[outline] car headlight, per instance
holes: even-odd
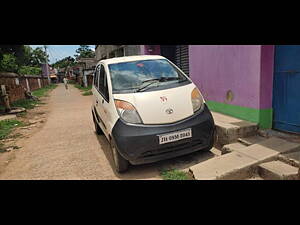
[[[133,105],[128,102],[120,100],[114,100],[116,107],[121,118],[125,121],[129,123],[137,124],[141,124],[142,122],[142,121],[137,111]]]
[[[191,99],[194,113],[198,111],[198,110],[202,111],[204,108],[204,100],[198,88],[197,87],[195,88],[194,89],[191,94]]]

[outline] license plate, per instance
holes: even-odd
[[[184,139],[193,137],[192,136],[192,129],[190,128],[185,130],[184,130],[167,134],[161,135],[159,135],[159,144],[164,144],[172,142],[175,142]]]

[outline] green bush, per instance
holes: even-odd
[[[25,66],[21,66],[18,71],[19,74],[26,75],[41,75],[42,73],[42,69],[38,67]]]

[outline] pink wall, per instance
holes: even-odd
[[[200,89],[206,99],[213,101],[235,105],[259,109],[262,107],[271,107],[272,103],[272,94],[273,67],[271,54],[274,54],[271,47],[263,47],[260,45],[189,45],[190,75],[193,80]],[[233,93],[234,99],[229,102],[226,98],[226,94],[230,89]],[[264,95],[264,90],[260,87],[264,86],[268,83],[265,97],[264,97],[262,102],[259,97]],[[263,75],[263,79],[261,81],[261,74]],[[267,63],[263,64],[265,60]]]

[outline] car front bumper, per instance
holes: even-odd
[[[134,165],[150,163],[179,156],[206,149],[212,148],[214,140],[214,133],[215,129],[213,118],[206,104],[204,110],[195,114],[187,119],[175,123],[162,125],[139,125],[127,124],[119,119],[112,130],[112,135],[120,154],[132,164]],[[158,135],[170,133],[183,130],[191,127],[192,131],[192,138],[185,139],[170,143],[160,145]]]

